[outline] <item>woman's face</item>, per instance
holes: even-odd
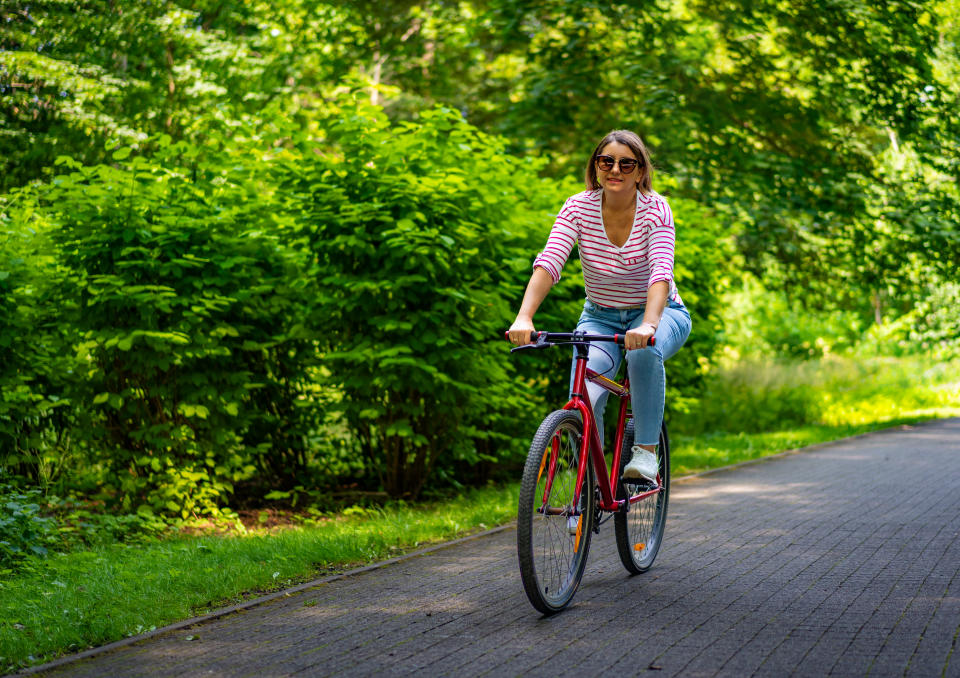
[[[597,166],[597,178],[604,191],[612,193],[633,192],[637,189],[639,174],[639,160],[628,146],[617,142],[612,142],[605,146],[595,159]],[[633,168],[627,173],[621,166],[621,160],[633,161]],[[606,170],[601,167],[602,161],[607,160],[608,164],[611,157],[614,161],[613,166]]]

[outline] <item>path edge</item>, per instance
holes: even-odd
[[[36,675],[75,662],[129,646],[157,636],[181,630],[261,605],[342,579],[378,569],[432,552],[515,528],[515,520],[502,525],[452,540],[436,544],[385,560],[309,581],[301,584],[233,605],[217,609],[205,614],[177,622],[140,634],[58,658],[46,663],[23,669],[11,676]],[[710,475],[731,471],[742,467],[755,465],[802,453],[813,452],[829,446],[868,437],[889,434],[949,422],[960,418],[949,417],[941,419],[931,419],[911,424],[902,424],[785,451],[696,473],[682,475],[672,479],[672,484],[688,482]]]
[[[342,579],[384,567],[469,541],[485,537],[513,528],[516,521],[512,522],[449,541],[435,544],[385,560],[316,579],[288,588],[232,605],[214,610],[208,613],[177,622],[104,645],[91,648],[78,653],[63,656],[46,663],[26,668],[9,676],[36,675],[78,661],[119,649],[165,634],[170,633],[201,624],[305,591]]]

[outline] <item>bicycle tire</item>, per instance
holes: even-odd
[[[536,609],[546,615],[557,613],[569,604],[578,587],[584,571],[596,517],[596,489],[594,472],[588,458],[578,515],[571,510],[580,450],[583,438],[583,426],[579,412],[558,409],[544,419],[533,438],[523,472],[519,496],[517,544],[521,578],[527,597]],[[553,511],[541,510],[551,469],[555,471],[545,506]],[[557,463],[550,464],[555,440],[557,444]]]
[[[623,565],[632,574],[639,574],[647,571],[652,565],[662,544],[668,510],[670,480],[669,439],[665,421],[661,427],[657,451],[661,491],[648,498],[632,504],[627,512],[618,512],[614,518],[616,541],[619,555]],[[634,483],[620,479],[617,486],[617,499],[625,499],[649,489],[650,485],[645,481]],[[620,473],[632,457],[631,449],[633,442],[633,424],[632,420],[625,425]]]

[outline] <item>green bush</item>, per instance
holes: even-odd
[[[71,339],[72,328],[60,319],[65,304],[58,291],[65,272],[58,262],[53,245],[42,230],[42,223],[36,218],[37,208],[35,198],[28,188],[0,198],[0,357],[0,467],[45,489],[61,481],[74,462],[78,451],[71,434],[83,419],[70,398],[71,386],[77,378],[81,365],[72,348]]]
[[[546,240],[556,210],[576,187],[539,177],[543,163],[508,155],[503,141],[484,135],[445,108],[424,112],[417,121],[391,125],[379,110],[346,95],[310,135],[279,126],[266,138],[237,138],[201,150],[163,137],[150,140],[151,156],[116,147],[110,164],[86,167],[62,157],[58,178],[21,193],[22,205],[0,212],[6,247],[0,257],[0,340],[12,358],[0,367],[0,439],[4,464],[39,482],[65,468],[101,490],[111,508],[129,513],[148,505],[155,512],[185,516],[218,511],[239,487],[247,496],[311,494],[337,487],[415,497],[427,487],[480,483],[520,462],[539,419],[566,396],[570,355],[563,351],[517,359],[501,336],[516,312],[536,253]],[[681,411],[697,392],[701,373],[717,343],[716,293],[727,252],[717,219],[694,203],[673,197],[681,231],[676,278],[695,318],[691,346],[670,364],[670,404]],[[582,275],[573,260],[537,318],[540,328],[572,329],[583,301]]]
[[[772,356],[778,359],[803,360],[848,350],[856,344],[864,329],[860,314],[852,311],[803,308],[801,293],[789,299],[782,291],[769,289],[748,273],[741,277],[736,286],[724,295],[724,320],[727,330],[724,343],[730,356],[751,360],[761,356]]]
[[[101,506],[80,504],[73,501],[50,497],[48,501],[57,519],[57,530],[60,541],[65,550],[109,545],[117,543],[132,544],[144,544],[154,541],[170,530],[171,524],[176,526],[176,520],[169,522],[145,509],[138,513],[116,514],[104,512]]]
[[[10,484],[0,484],[0,573],[12,571],[20,567],[30,557],[42,557],[48,555],[48,549],[57,542],[56,522],[51,518],[42,516],[40,512],[40,502],[44,496],[39,488],[20,489]]]
[[[164,147],[153,159],[128,158],[129,148],[118,149],[113,156],[120,166],[77,167],[44,188],[41,197],[67,272],[61,295],[70,302],[61,319],[75,327],[79,340],[76,350],[85,362],[80,404],[95,420],[85,433],[88,448],[107,469],[106,482],[126,511],[146,503],[160,511],[185,515],[214,511],[226,501],[236,482],[255,474],[252,451],[265,461],[303,454],[305,431],[296,428],[313,414],[314,405],[303,389],[307,365],[316,363],[309,332],[302,323],[304,300],[313,296],[302,280],[300,259],[269,227],[269,201],[257,200],[260,184],[243,168],[226,163],[197,164],[189,147],[183,144]]]
[[[745,361],[710,372],[706,382],[706,388],[697,406],[677,419],[677,429],[687,434],[702,433],[711,431],[750,432],[764,432],[799,426],[818,421],[822,408],[821,392],[812,385],[820,380],[816,373],[817,363],[805,364],[793,362],[756,361]]]
[[[518,380],[503,337],[528,276],[530,263],[550,224],[549,210],[556,210],[563,198],[553,183],[538,178],[539,163],[508,158],[501,143],[464,123],[458,113],[442,110],[423,112],[416,124],[391,125],[376,110],[359,107],[344,111],[330,131],[331,153],[317,154],[308,139],[283,164],[277,178],[289,212],[301,215],[300,228],[316,261],[315,275],[321,292],[311,320],[318,329],[324,364],[343,397],[338,406],[385,490],[392,496],[418,496],[439,462],[501,460],[520,454],[528,433],[530,391]]]
[[[722,342],[725,329],[722,314],[724,308],[721,293],[724,279],[728,275],[733,243],[727,227],[715,212],[691,200],[680,197],[668,197],[675,218],[677,233],[675,260],[675,277],[679,292],[691,315],[692,325],[691,334],[683,348],[665,366],[668,386],[666,406],[668,415],[684,412],[695,406],[703,391],[705,370],[713,362],[714,356]],[[660,181],[668,190],[672,185],[671,178],[665,177]]]
[[[952,281],[936,280],[925,288],[915,306],[907,312],[881,325],[875,325],[866,333],[860,348],[869,355],[886,355],[901,356],[921,354],[930,355],[934,360],[947,361],[960,357],[960,284]]]

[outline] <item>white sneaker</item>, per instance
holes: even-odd
[[[656,481],[658,467],[657,458],[655,454],[635,444],[632,448],[632,457],[629,463],[625,466],[621,476],[623,478],[644,478],[652,482]]]

